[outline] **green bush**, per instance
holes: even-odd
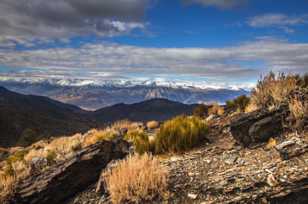
[[[241,112],[244,112],[246,107],[247,107],[250,101],[250,98],[245,95],[242,95],[238,97],[233,100],[226,101],[226,107],[228,110],[232,110],[233,111],[237,110]]]
[[[147,152],[153,152],[154,148],[154,144],[152,144],[149,140],[149,138],[147,134],[145,134],[145,132],[141,130],[133,130],[135,131],[130,131],[126,134],[125,139],[132,142],[135,148],[135,151],[140,154],[143,154]]]
[[[208,131],[207,124],[198,117],[179,116],[167,121],[161,126],[159,131],[155,139],[155,153],[175,152],[179,152],[183,151],[188,150],[197,145],[200,141],[204,139]]]

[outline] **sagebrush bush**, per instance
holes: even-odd
[[[140,154],[142,154],[148,152],[153,152],[154,148],[154,146],[153,142],[150,141],[148,135],[142,130],[132,130],[134,131],[130,131],[125,135],[125,139],[132,142],[135,148],[135,151]]]
[[[197,117],[202,117],[200,118],[205,117],[206,117],[208,113],[208,109],[206,105],[204,104],[199,104],[198,106],[194,108],[193,113],[193,115]]]
[[[235,111],[244,112],[250,101],[250,98],[245,95],[242,95],[238,97],[233,100],[230,100],[226,101],[226,108],[229,110]]]
[[[103,173],[103,176],[106,182],[106,185],[110,195],[112,203],[116,204],[125,203],[145,203],[154,199],[159,199],[163,198],[167,191],[167,179],[168,173],[167,169],[160,165],[159,161],[155,158],[147,154],[143,154],[142,156],[139,155],[129,156],[124,160],[119,161],[115,166],[115,167],[108,171]]]
[[[154,120],[153,121],[149,121],[146,123],[146,127],[149,129],[155,129],[159,127],[159,122]]]
[[[277,75],[272,72],[271,72],[260,80],[259,80],[256,86],[257,87],[252,90],[251,99],[251,103],[255,105],[256,107],[260,108],[264,108],[277,107],[284,101],[285,101],[289,94],[298,87],[298,76],[292,75],[286,75],[283,73]]]
[[[193,117],[183,116],[179,116],[167,121],[160,127],[159,131],[156,136],[155,141],[155,153],[174,152],[179,152],[184,151],[190,149],[198,144],[204,139],[208,131],[207,126],[203,120],[198,117],[192,116]]]
[[[218,115],[220,116],[224,114],[224,108],[218,104],[216,103],[215,103],[210,106],[212,107],[209,107],[208,112],[209,115],[213,114],[214,115]]]

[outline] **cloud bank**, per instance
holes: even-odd
[[[294,28],[293,30],[292,27],[305,24],[308,23],[308,15],[290,16],[284,14],[276,13],[272,13],[270,14],[266,14],[260,15],[250,18],[247,22],[249,26],[256,28],[265,28],[272,27],[281,29],[287,32],[292,33],[294,32]]]
[[[221,48],[146,48],[142,47],[107,43],[85,44],[78,48],[56,48],[27,50],[23,51],[7,50],[0,51],[0,64],[10,67],[26,67],[39,69],[48,74],[60,72],[64,75],[69,75],[73,72],[80,72],[85,74],[90,72],[101,73],[116,73],[124,76],[143,73],[149,75],[157,75],[161,74],[172,75],[177,75],[182,74],[192,76],[199,76],[235,79],[248,77],[256,78],[260,73],[270,71],[268,70],[303,73],[307,70],[308,58],[308,43],[291,43],[286,41],[268,40],[259,40],[257,41],[244,43],[237,46]]]
[[[54,0],[50,1],[42,0],[1,0],[0,5],[0,36],[23,36],[46,37],[64,37],[72,35],[81,35],[90,34],[107,36],[111,36],[129,32],[134,29],[140,29],[144,28],[144,14],[148,4],[148,0],[67,0]]]

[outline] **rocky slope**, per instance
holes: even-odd
[[[44,171],[35,171],[35,166],[39,165],[39,162],[33,163],[32,164],[30,176],[22,180],[17,184],[15,189],[9,197],[3,202],[10,204],[19,204],[26,203],[24,204],[61,203],[71,196],[80,191],[85,187],[96,181],[99,177],[101,169],[105,168],[110,161],[123,158],[129,151],[129,144],[120,138],[116,138],[110,141],[102,141],[73,153],[69,158],[55,165]]]
[[[161,157],[161,163],[167,167],[170,171],[169,180],[169,187],[170,197],[164,203],[194,203],[198,204],[215,203],[280,203],[284,204],[295,203],[303,204],[308,202],[308,134],[307,130],[299,134],[295,132],[285,132],[281,134],[271,134],[269,138],[273,137],[269,143],[265,142],[256,141],[248,148],[240,144],[234,137],[230,131],[230,125],[236,121],[243,121],[243,117],[246,117],[246,125],[250,123],[250,128],[254,123],[262,121],[263,117],[258,114],[260,118],[256,117],[247,118],[247,116],[236,116],[214,119],[211,123],[210,132],[208,138],[210,142],[202,145],[194,150],[181,154],[165,156]],[[109,203],[108,194],[99,194],[95,192],[96,185],[94,184],[67,202],[67,204],[82,204],[86,203],[93,204],[105,204]],[[268,120],[263,121],[264,132],[258,132],[258,129],[250,130],[256,134],[267,134],[272,123]],[[264,113],[267,117],[276,117],[272,114]]]

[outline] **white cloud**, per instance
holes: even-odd
[[[184,3],[192,3],[199,4],[206,7],[216,7],[222,9],[229,9],[242,6],[246,4],[247,2],[247,0],[183,0]]]
[[[249,19],[247,23],[248,23],[249,26],[257,28],[274,27],[284,30],[285,32],[292,33],[295,31],[291,28],[295,26],[306,24],[308,21],[308,16],[306,15],[293,16],[289,16],[284,14],[274,13],[269,14],[259,15]]]

